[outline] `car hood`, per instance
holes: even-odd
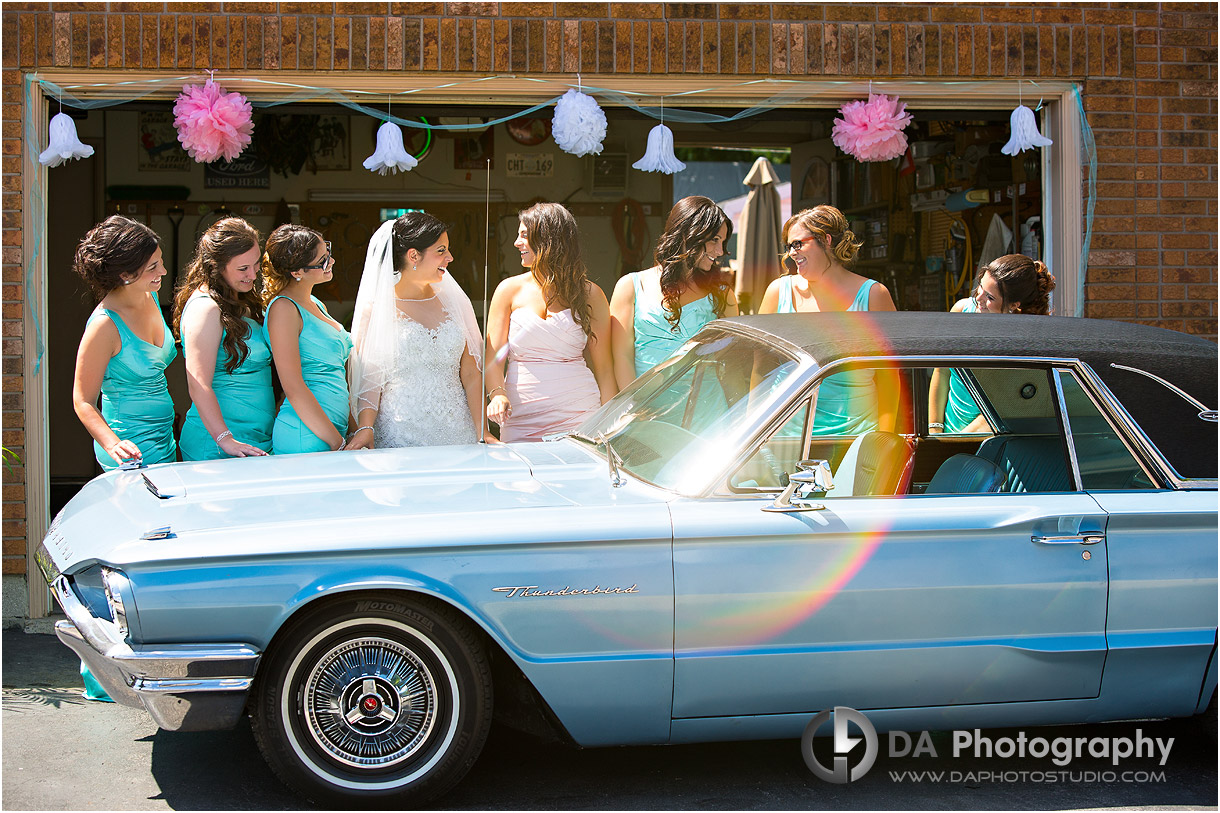
[[[64,509],[50,528],[46,547],[59,571],[70,572],[98,561],[119,566],[139,561],[217,558],[352,548],[401,547],[415,537],[431,545],[468,544],[503,538],[504,518],[531,509],[577,510],[584,506],[636,499],[656,499],[646,487],[624,490],[610,488],[606,463],[572,440],[548,443],[486,444],[292,455],[157,465],[133,471],[113,471],[92,480]]]

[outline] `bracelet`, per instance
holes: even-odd
[[[362,425],[357,428],[352,434],[353,436],[360,431],[367,429],[371,432],[374,432],[374,427],[371,425]]]
[[[233,437],[232,431],[227,430],[220,433],[213,440],[218,444],[227,437]]]
[[[488,394],[488,399],[492,398],[497,390],[503,393],[507,398],[506,389],[502,386],[497,386],[491,390]]]
[[[335,451],[341,451],[345,449],[346,445],[346,440],[342,440],[340,446],[335,449]]]
[[[929,429],[934,428],[945,429],[944,424],[939,422],[929,422],[928,425]]]

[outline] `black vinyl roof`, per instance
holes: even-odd
[[[1204,424],[1186,401],[1150,379],[1109,366],[1115,363],[1144,370],[1171,382],[1213,410],[1217,407],[1217,344],[1202,338],[1160,328],[1110,320],[1013,314],[961,314],[933,312],[838,312],[830,313],[756,315],[727,319],[785,340],[806,350],[820,366],[847,357],[945,355],[1079,359],[1091,366],[1180,473],[1190,477],[1216,477],[1216,424]]]

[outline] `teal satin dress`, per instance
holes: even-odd
[[[293,304],[301,315],[303,325],[299,338],[299,347],[302,378],[341,437],[347,434],[349,406],[346,366],[353,345],[350,334],[341,327],[337,329],[321,319],[303,310],[289,297],[281,296],[273,299],[268,308],[280,299],[285,299]],[[318,438],[302,421],[289,400],[285,398],[275,419],[272,434],[272,450],[274,454],[288,454],[327,451],[331,448],[328,443]],[[325,313],[325,308],[315,296],[310,298]],[[270,346],[269,336],[265,323],[262,331]]]
[[[638,377],[669,357],[707,324],[717,318],[711,294],[682,306],[676,330],[672,328],[662,303],[648,304],[642,287],[641,272],[633,272],[634,304],[633,324],[635,337],[634,344],[635,373]],[[688,417],[685,404],[690,388],[694,385],[693,370],[687,370],[682,379],[668,383],[669,391],[658,393],[650,403],[650,408],[658,411],[655,420],[663,420],[696,432],[704,430],[723,415],[726,407],[726,400],[718,382],[706,376],[699,385],[698,399],[693,413]]]
[[[962,433],[980,414],[980,410],[955,367],[949,370],[949,388],[944,419],[944,433]],[[976,301],[971,298],[961,312],[966,313],[977,313],[978,309]]]
[[[665,310],[660,302],[653,305],[646,304],[641,281],[641,272],[632,272],[634,294],[634,350],[635,372],[637,377],[658,364],[680,347],[704,326],[716,318],[710,294],[683,306],[676,330],[672,329]]]
[[[133,333],[118,314],[99,305],[90,316],[89,321],[109,318],[118,331],[122,348],[107,364],[101,388],[101,414],[118,438],[136,443],[146,465],[176,461],[177,449],[173,432],[175,416],[174,404],[168,390],[165,371],[177,354],[172,333],[162,319],[162,340],[159,346],[145,341]],[[95,441],[95,458],[106,472],[120,465]]]
[[[272,429],[276,415],[271,374],[271,352],[263,326],[246,316],[248,356],[230,373],[226,368],[228,357],[223,344],[227,331],[222,331],[212,382],[212,387],[227,428],[236,440],[269,452],[272,447]],[[181,431],[179,443],[183,460],[202,460],[227,458],[204,425],[196,407],[193,403],[187,414]],[[196,292],[185,305],[183,313],[209,294]],[[184,343],[184,355],[191,351]]]
[[[811,435],[857,435],[878,428],[878,402],[873,371],[857,370],[830,375],[820,383]],[[795,309],[792,285],[795,275],[781,277],[777,313],[794,313]],[[861,285],[847,311],[867,311],[870,291],[876,281],[869,279]]]

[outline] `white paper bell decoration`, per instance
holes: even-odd
[[[1001,149],[1002,153],[1013,156],[1024,150],[1052,145],[1053,141],[1039,132],[1033,110],[1026,106],[1020,105],[1013,110],[1010,118],[1011,138]]]
[[[601,154],[602,144],[607,132],[607,118],[593,97],[570,88],[556,103],[553,119],[552,136],[557,144],[565,151],[576,156],[583,156],[590,153]]]
[[[376,139],[376,147],[374,153],[362,163],[365,168],[383,175],[400,171],[408,171],[418,165],[417,159],[406,151],[401,129],[396,123],[387,121],[378,128]]]
[[[634,168],[644,171],[672,174],[686,169],[686,165],[675,156],[673,133],[665,124],[658,124],[649,132],[646,151],[644,156],[633,164]]]
[[[95,148],[80,142],[73,118],[60,112],[52,118],[49,125],[49,147],[39,155],[39,163],[51,167],[55,167],[69,160],[92,156]]]

